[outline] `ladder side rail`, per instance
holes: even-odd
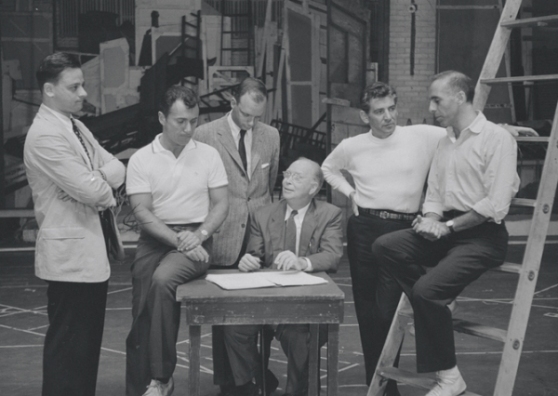
[[[511,33],[511,29],[502,28],[501,23],[515,20],[521,6],[522,0],[507,0],[503,9],[498,23],[496,27],[494,37],[490,46],[478,80],[476,85],[475,92],[474,105],[476,109],[481,110],[484,108],[491,89],[491,87],[481,83],[482,79],[495,77],[500,65],[508,44]]]
[[[381,355],[379,359],[370,385],[366,396],[382,396],[387,384],[387,379],[384,379],[380,374],[383,367],[393,367],[399,349],[403,342],[405,334],[405,327],[402,322],[400,312],[406,310],[412,310],[410,302],[405,294],[402,293],[400,300],[393,319]]]
[[[532,220],[523,261],[522,270],[519,280],[508,328],[507,339],[502,356],[495,388],[494,396],[510,396],[512,393],[525,337],[531,307],[537,282],[541,260],[545,244],[558,178],[558,103],[557,105],[547,153],[545,160],[541,180],[538,191],[537,202]]]

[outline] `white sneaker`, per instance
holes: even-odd
[[[152,379],[150,384],[148,386],[146,391],[142,396],[170,396],[174,389],[174,382],[172,376],[166,385],[158,380]]]
[[[456,365],[453,369],[440,371],[436,372],[437,381],[436,385],[425,396],[456,396],[460,395],[464,393],[466,389],[466,384],[459,371]]]

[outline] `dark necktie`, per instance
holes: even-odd
[[[238,149],[243,166],[245,171],[247,170],[247,157],[245,144],[245,140],[246,130],[241,129],[240,132],[240,137]]]
[[[293,210],[290,215],[286,222],[285,233],[285,250],[289,250],[296,254],[296,227],[294,217],[299,213],[295,210]]]
[[[72,118],[70,118],[72,124],[72,128],[77,137],[85,151],[89,160],[92,170],[93,166],[92,159],[86,146],[80,131],[79,129]]]

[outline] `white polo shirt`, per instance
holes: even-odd
[[[172,152],[164,148],[160,142],[161,135],[157,135],[152,143],[142,148],[132,155],[128,165],[126,185],[127,194],[151,193],[153,198],[152,209],[154,215],[166,224],[182,224],[203,222],[208,214],[210,201],[209,196],[209,189],[216,188],[228,185],[227,175],[223,163],[217,150],[209,145],[191,139],[177,159]]]

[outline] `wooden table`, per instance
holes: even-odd
[[[328,280],[328,284],[311,286],[281,287],[227,291],[202,278],[193,281],[178,287],[176,297],[186,308],[186,322],[189,327],[190,339],[189,395],[196,396],[200,395],[200,359],[201,325],[210,325],[286,324],[310,324],[309,395],[317,395],[319,358],[318,337],[318,324],[327,324],[328,330],[327,367],[328,374],[327,383],[327,396],[336,396],[338,385],[338,369],[339,323],[343,321],[344,305],[344,294],[326,273],[316,273],[316,275]],[[209,271],[209,273],[225,273],[225,271]],[[239,271],[232,270],[226,272],[237,273]]]

